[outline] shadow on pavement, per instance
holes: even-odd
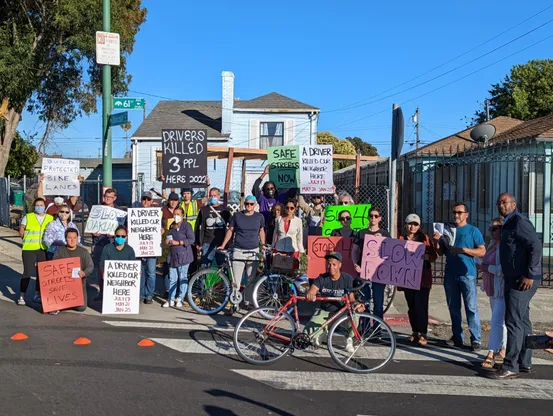
[[[205,392],[215,397],[225,397],[244,402],[254,405],[267,410],[273,414],[281,416],[295,416],[290,413],[277,408],[268,404],[256,401],[240,395],[226,391],[215,389],[205,391]],[[234,413],[224,409],[221,409],[229,413],[220,413],[226,415],[234,415]],[[208,413],[214,415],[218,413],[216,413]],[[212,407],[215,409],[219,409],[221,408]]]
[[[226,409],[216,406],[204,406],[204,409],[207,415],[214,416],[238,416],[237,414],[230,410]]]

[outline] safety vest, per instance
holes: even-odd
[[[186,210],[185,205],[184,201],[181,204],[182,209],[184,210],[185,218],[184,220],[188,222],[191,226],[193,231],[195,230],[195,227],[198,214],[198,201],[196,200],[192,200],[188,203],[188,207]]]
[[[48,224],[55,218],[47,213],[41,225],[37,218],[35,213],[30,213],[26,215],[26,224],[24,234],[22,247],[22,251],[46,250],[47,248],[46,244],[43,241],[44,232]]]

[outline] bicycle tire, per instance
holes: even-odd
[[[270,275],[262,275],[256,282],[252,291],[252,301],[256,309],[257,308],[263,308],[267,307],[274,308],[278,311],[290,297],[292,293],[297,293],[295,286],[290,287],[285,278],[283,280],[283,275],[279,275],[279,282],[275,283],[268,282]],[[263,314],[265,312],[260,312],[261,316],[267,319],[272,319],[273,316]]]
[[[264,365],[272,363],[280,359],[289,353],[291,348],[291,341],[288,343],[279,339],[261,333],[268,325],[267,321],[263,318],[260,312],[273,314],[273,316],[279,312],[274,308],[258,308],[247,313],[239,322],[236,326],[233,336],[233,341],[234,347],[237,353],[245,362],[255,365]],[[297,331],[296,325],[292,317],[286,312],[281,313],[282,318],[274,322],[281,325],[284,324],[284,328],[277,326],[279,334],[291,338]],[[270,355],[258,353],[252,356],[258,356],[262,359],[256,359],[247,354],[256,352],[252,347],[247,347],[252,344],[259,345],[259,350],[269,352],[268,346],[273,347]],[[260,343],[260,336],[265,337]],[[273,311],[266,311],[270,309]]]
[[[228,276],[222,271],[209,268],[207,269],[202,269],[197,272],[190,278],[187,293],[188,302],[193,310],[202,315],[213,315],[218,313],[224,309],[229,301],[231,290],[230,282]]]
[[[390,326],[377,316],[367,313],[355,313],[353,316],[365,319],[364,323],[370,323],[363,328],[362,325],[356,325],[361,336],[361,341],[354,336],[352,341],[354,352],[347,352],[345,347],[347,336],[338,333],[337,329],[346,322],[350,320],[350,316],[347,314],[339,318],[331,327],[329,331],[327,345],[331,358],[343,369],[349,372],[358,373],[368,373],[376,371],[384,367],[392,360],[396,350],[396,341],[395,336]],[[378,360],[382,361],[373,366],[372,363]],[[346,327],[342,327],[341,330],[346,330]],[[359,365],[359,367],[354,367],[354,365]]]
[[[390,285],[386,285],[385,291],[384,304],[383,313],[385,313],[389,310],[392,305],[397,291],[397,287],[395,286]]]

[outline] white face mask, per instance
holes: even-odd
[[[174,220],[177,224],[178,223],[182,222],[183,218],[182,216],[176,215],[175,217],[174,215]]]

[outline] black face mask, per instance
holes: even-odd
[[[264,188],[263,191],[264,196],[268,198],[273,198],[275,194],[275,190],[271,188],[272,189]]]

